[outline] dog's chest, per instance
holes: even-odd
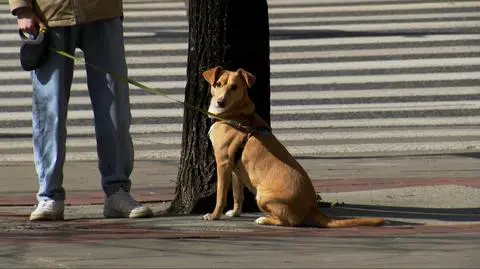
[[[224,154],[227,153],[226,156],[235,156],[238,150],[243,148],[246,142],[248,135],[225,123],[221,122],[215,122],[210,128],[208,134],[209,139],[211,142],[215,153],[223,152]]]
[[[213,145],[215,144],[215,138],[214,138],[215,136],[213,130],[215,127],[217,123],[215,123],[211,125],[208,132],[208,136],[210,140]]]

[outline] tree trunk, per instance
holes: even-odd
[[[249,94],[256,107],[258,114],[270,123],[270,81],[268,9],[266,0],[190,0],[188,4],[189,30],[189,47],[187,72],[188,78],[185,94],[185,102],[204,109],[208,108],[210,98],[209,87],[200,74],[209,68],[221,65],[226,69],[235,70],[242,67],[257,77],[256,84],[249,90]],[[168,211],[169,213],[182,214],[211,212],[215,206],[216,184],[216,167],[212,148],[208,138],[208,130],[210,126],[210,121],[207,116],[193,110],[186,108],[184,112],[182,147],[175,197]],[[258,211],[253,195],[246,189],[244,207],[244,211]],[[227,207],[231,207],[231,193]]]

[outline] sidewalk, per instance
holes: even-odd
[[[389,220],[388,226],[338,229],[263,227],[255,225],[252,220],[260,214],[248,214],[236,219],[211,222],[202,221],[199,216],[160,217],[136,220],[102,218],[103,195],[100,189],[96,162],[66,163],[65,168],[65,184],[67,196],[66,222],[32,223],[26,220],[35,202],[36,182],[32,163],[3,164],[0,169],[5,180],[0,182],[0,254],[0,267],[74,268],[79,267],[130,267],[135,268],[156,267],[250,268],[257,267],[281,268],[344,267],[404,267],[408,264],[418,267],[445,267],[456,268],[479,267],[480,260],[480,159],[470,156],[410,156],[357,158],[299,158],[311,176],[316,189],[325,201],[336,203],[335,207],[322,209],[334,217],[382,216]],[[157,212],[161,212],[173,197],[178,165],[176,161],[153,161],[149,162],[136,162],[133,190],[135,197],[151,206]]]

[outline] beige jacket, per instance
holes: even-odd
[[[40,19],[46,23],[48,27],[70,26],[92,22],[97,20],[113,18],[114,17],[123,16],[123,11],[122,0],[35,0],[35,10]],[[9,0],[11,13],[15,15],[15,11],[19,8],[24,7],[32,7],[32,0]]]

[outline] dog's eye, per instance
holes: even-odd
[[[216,88],[220,87],[221,86],[219,82],[216,82],[213,86]]]
[[[237,89],[237,85],[232,85],[231,88],[231,90],[235,91]]]

